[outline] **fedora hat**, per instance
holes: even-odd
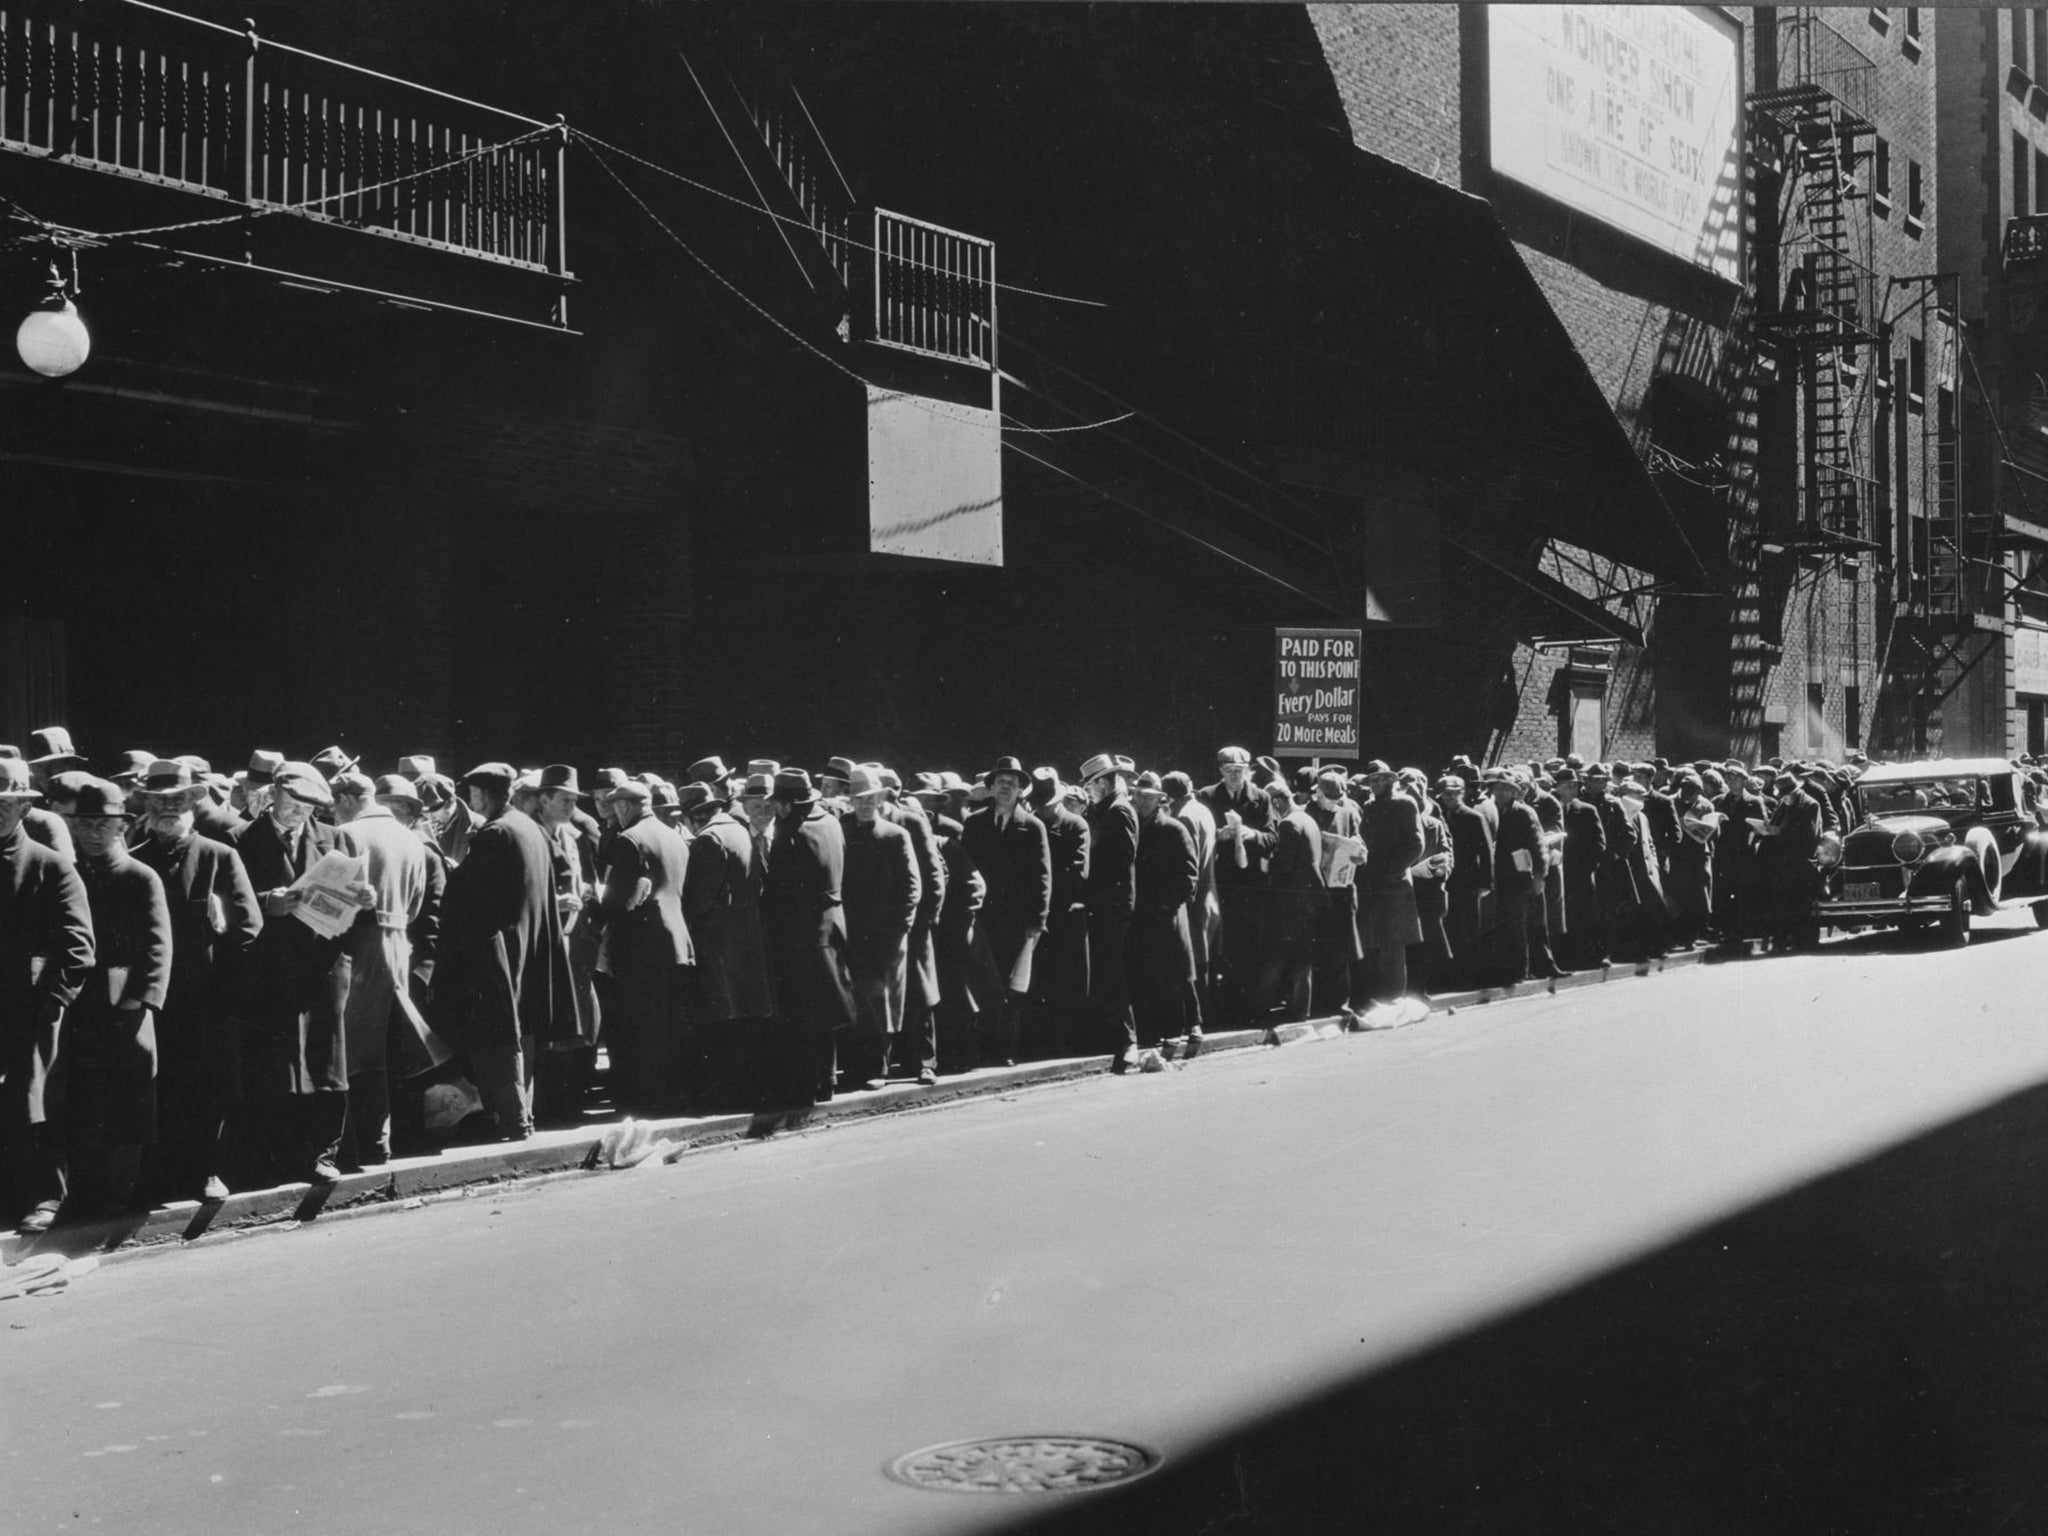
[[[403,801],[423,810],[424,806],[418,786],[401,772],[379,776],[375,781],[375,798],[381,801]]]
[[[160,759],[149,762],[139,775],[134,787],[152,795],[187,795],[195,799],[207,790],[207,784],[186,762],[173,759]]]
[[[1113,754],[1099,753],[1092,756],[1082,763],[1077,774],[1078,781],[1084,786],[1093,779],[1119,770],[1119,761]]]
[[[1018,758],[1011,756],[1002,756],[997,759],[992,767],[987,770],[987,779],[992,782],[999,774],[1010,774],[1018,780],[1021,786],[1028,786],[1031,781],[1031,777]]]
[[[29,759],[32,766],[51,767],[61,763],[72,762],[83,764],[86,760],[76,750],[67,728],[60,726],[51,726],[31,731],[31,749],[33,755]]]
[[[628,778],[610,791],[610,798],[615,801],[624,801],[650,805],[654,798],[654,786],[638,779]]]
[[[901,791],[903,787],[903,781],[898,773],[885,765],[876,765],[876,771],[885,788],[894,791]]]
[[[1252,757],[1245,748],[1234,746],[1227,746],[1218,750],[1217,757],[1218,766],[1249,766]]]
[[[1132,785],[1133,793],[1143,793],[1164,795],[1165,791],[1161,778],[1156,771],[1146,770],[1137,774]]]
[[[510,765],[502,762],[486,762],[476,766],[460,777],[460,782],[466,785],[476,783],[508,791],[518,775]]]
[[[693,762],[685,771],[686,781],[702,784],[720,784],[734,776],[720,757],[713,755]]]
[[[1041,807],[1049,805],[1059,798],[1063,788],[1055,768],[1043,766],[1033,770],[1029,786],[1029,800],[1032,805]]]
[[[348,754],[339,745],[324,747],[310,759],[310,764],[330,780],[339,773],[356,767],[359,759]]]
[[[153,753],[136,749],[131,749],[118,754],[119,767],[105,775],[109,781],[125,785],[133,785],[152,770],[160,761]]]
[[[782,771],[782,766],[778,760],[762,758],[748,760],[745,773],[749,776],[765,774],[772,777]]]
[[[74,809],[69,814],[76,819],[133,819],[126,802],[126,793],[121,786],[100,778],[88,778],[79,788]]]
[[[286,761],[280,752],[260,749],[252,752],[246,771],[246,783],[254,785],[266,785],[271,783],[277,770]]]
[[[413,754],[399,758],[397,768],[398,774],[416,782],[423,777],[436,773],[437,765],[434,756],[422,754]]]
[[[754,773],[746,776],[742,782],[740,792],[741,798],[751,798],[764,799],[772,797],[775,787],[775,779],[773,775],[762,773]]]
[[[848,795],[857,798],[882,794],[886,789],[879,772],[876,768],[864,764],[851,767],[849,771],[848,784]]]
[[[27,762],[17,757],[0,760],[0,799],[12,799],[39,800],[45,797],[33,787]]]
[[[814,805],[820,797],[808,772],[800,768],[787,768],[774,775],[772,798],[793,805]]]
[[[652,802],[657,811],[674,811],[679,805],[679,798],[677,788],[664,778],[657,778],[650,786]]]
[[[683,815],[690,815],[702,811],[716,811],[722,804],[719,794],[709,783],[693,779],[676,788],[676,806]]]
[[[843,781],[851,781],[856,766],[850,758],[843,756],[834,756],[829,758],[824,769],[820,773],[819,777]]]
[[[580,797],[582,793],[577,771],[572,765],[556,763],[545,766],[540,772],[538,787],[543,793],[565,790]]]
[[[913,774],[909,792],[913,796],[919,797],[930,796],[944,796],[947,792],[941,773],[927,771]]]

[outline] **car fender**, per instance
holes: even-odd
[[[1959,877],[1965,881],[1968,898],[1974,907],[1989,901],[1977,852],[1965,844],[1954,844],[1933,849],[1914,869],[1908,883],[1909,894],[1916,897],[1940,896],[1952,889]]]
[[[2030,829],[2025,832],[2006,876],[2004,896],[2012,897],[2037,895],[2048,892],[2048,830]]]

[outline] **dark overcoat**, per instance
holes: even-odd
[[[80,1143],[101,1145],[142,1145],[156,1140],[156,1014],[162,1009],[171,980],[173,936],[163,885],[156,873],[121,849],[108,861],[80,861],[79,870],[93,915],[95,962],[66,1021],[59,1066],[67,1134]]]
[[[981,922],[994,966],[1007,985],[1028,942],[1045,931],[1051,908],[1053,879],[1051,846],[1045,824],[1020,803],[1001,828],[993,805],[971,812],[962,823],[967,852],[989,885]]]
[[[1051,878],[1047,930],[1034,955],[1032,994],[1049,1002],[1070,1001],[1088,995],[1090,964],[1086,918],[1085,891],[1090,852],[1088,823],[1078,814],[1057,803],[1034,809],[1047,831]]]
[[[1135,865],[1134,908],[1126,947],[1126,963],[1133,1003],[1140,1008],[1171,1005],[1184,999],[1194,976],[1194,962],[1187,921],[1187,907],[1196,889],[1198,862],[1191,834],[1176,817],[1163,812],[1140,823]]]
[[[43,1124],[48,1117],[50,1079],[58,1057],[60,1024],[94,966],[94,931],[86,891],[73,863],[18,829],[0,841],[0,1075],[8,1080],[8,1098],[25,1105],[29,1124]]]
[[[765,869],[754,834],[741,818],[723,810],[706,823],[692,843],[685,876],[683,906],[695,945],[698,1016],[710,1021],[769,1018],[776,1012],[760,903]]]
[[[845,956],[847,937],[843,907],[844,835],[838,820],[815,802],[783,814],[774,825],[762,895],[762,908],[774,969],[777,1007],[783,1017],[834,1028],[852,1024],[856,1006]]]
[[[347,1090],[344,1017],[352,970],[346,934],[324,939],[289,914],[267,921],[251,945],[242,996],[246,1025],[243,1036],[244,1084],[252,1095]],[[241,830],[235,846],[255,893],[290,886],[336,844],[334,828],[310,819],[287,840],[267,813]]]
[[[263,926],[261,910],[239,855],[233,847],[193,832],[173,843],[150,836],[132,850],[133,857],[159,874],[169,912],[173,956],[170,986],[156,1027],[160,1095],[219,1105],[241,1098],[240,1031],[231,1007],[251,950]]]
[[[509,809],[471,834],[466,856],[450,870],[445,896],[436,987],[445,1015],[463,1045],[473,1049],[518,1050],[522,1035],[542,1041],[576,1038],[578,1029],[574,992],[556,898],[552,840],[529,816]]]
[[[879,815],[869,823],[849,815],[842,824],[845,858],[842,892],[847,930],[847,962],[861,1021],[867,1029],[895,1034],[903,1025],[910,933],[922,901],[922,880],[909,834],[901,825]]]
[[[943,906],[947,880],[946,862],[930,819],[915,801],[893,803],[887,812],[909,835],[922,884],[919,904],[910,935],[906,975],[907,999],[935,1008],[940,999],[935,930]]]

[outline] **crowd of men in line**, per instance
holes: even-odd
[[[36,731],[30,753],[0,746],[0,1168],[19,1228],[301,1179],[319,1183],[441,1144],[426,1128],[426,1090],[466,1079],[483,1106],[458,1128],[461,1139],[518,1139],[587,1111],[601,1041],[611,1108],[635,1116],[745,1108],[767,1133],[839,1091],[1031,1059],[1107,1053],[1113,1071],[1156,1068],[1162,1044],[1198,1051],[1205,1031],[1332,1014],[1363,1030],[1426,1017],[1431,991],[1521,981],[1702,944],[1800,938],[1820,831],[1848,821],[1846,790],[1861,766],[1551,762],[1483,770],[1461,756],[1433,781],[1418,769],[1299,767],[1225,747],[1209,786],[1105,752],[1081,764],[1073,781],[1005,756],[973,779],[834,758],[818,775],[769,760],[693,762],[680,781],[604,768],[587,790],[574,767],[485,763],[452,780],[422,755],[373,780],[338,746],[297,762],[264,750],[230,776],[201,759],[127,752],[95,774],[60,726]]]

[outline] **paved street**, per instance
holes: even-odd
[[[688,1157],[676,1165],[570,1179],[103,1267],[58,1299],[0,1305],[0,1470],[9,1532],[904,1532],[994,1529],[1036,1519],[1063,1530],[1477,1532],[1954,1532],[2048,1530],[2048,1093],[2048,1022],[2040,1003],[2048,940],[2019,925],[1955,954],[1855,941],[1814,957],[1709,967],[1438,1019],[1406,1031],[1217,1056],[1159,1077],[1102,1078]],[[908,1450],[967,1437],[1070,1433],[1117,1437],[1163,1453],[1163,1469],[1121,1491],[1033,1498],[924,1492],[888,1481],[883,1467]]]

